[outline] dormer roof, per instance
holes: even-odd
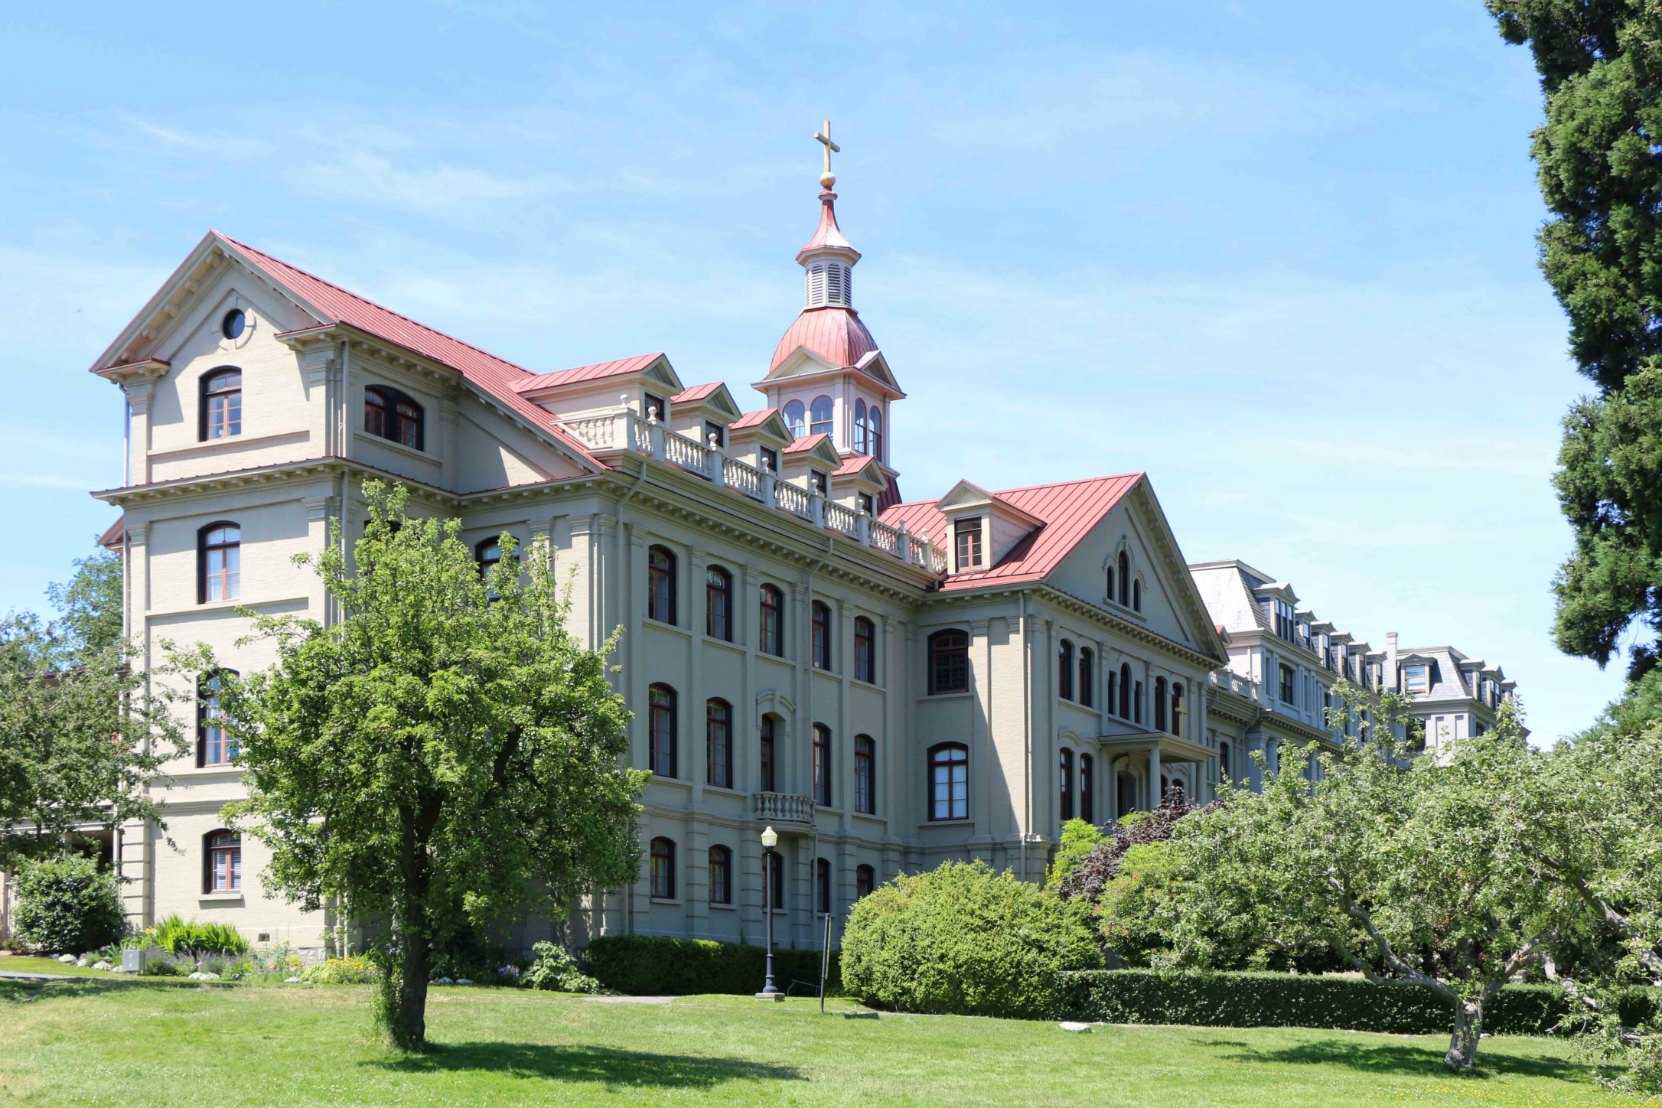
[[[682,384],[662,351],[524,377],[513,385],[514,390],[523,395],[545,395],[572,386],[612,378],[622,378],[637,376],[648,378],[668,390],[681,391]]]
[[[783,453],[782,465],[787,461],[803,464],[820,463],[830,471],[834,470],[840,466],[842,460],[840,455],[828,434],[822,432],[797,438],[786,447]]]
[[[741,417],[742,413],[724,382],[709,382],[684,388],[670,399],[676,413],[701,410],[707,414],[719,416],[721,422],[728,423]]]

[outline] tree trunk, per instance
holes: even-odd
[[[405,938],[397,1002],[398,1033],[399,1045],[410,1050],[425,1049],[425,1006],[431,966],[431,953],[424,936],[406,934]]]
[[[1458,999],[1455,1004],[1453,1032],[1450,1045],[1445,1057],[1445,1066],[1456,1072],[1467,1072],[1475,1062],[1481,1031],[1483,1008],[1483,997]]]

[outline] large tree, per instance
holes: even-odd
[[[69,586],[53,586],[52,594],[62,611],[52,624],[26,612],[0,618],[0,869],[10,869],[22,859],[57,853],[88,828],[112,828],[130,819],[161,819],[144,786],[168,760],[184,753],[187,740],[166,695],[152,692],[151,676],[130,668],[121,636],[120,563],[107,554],[82,560]]]
[[[337,541],[301,561],[315,569],[341,614],[333,625],[276,617],[257,617],[255,631],[276,641],[279,661],[270,670],[228,680],[221,700],[250,796],[227,810],[229,819],[272,847],[268,883],[311,910],[343,901],[361,921],[386,920],[389,982],[380,1013],[395,1044],[411,1049],[426,1045],[425,1000],[434,948],[466,925],[487,928],[530,906],[557,914],[580,891],[632,881],[638,866],[636,796],[646,775],[626,767],[628,711],[607,678],[610,645],[586,650],[566,629],[568,606],[557,587],[546,544],[534,544],[519,559],[511,535],[501,536],[501,561],[483,577],[456,521],[408,517],[405,491],[366,484],[371,519],[350,560]]]
[[[1283,750],[1280,773],[1268,773],[1262,794],[1229,792],[1217,809],[1178,821],[1171,840],[1181,859],[1180,894],[1161,902],[1164,933],[1179,962],[1209,964],[1221,949],[1217,937],[1294,947],[1323,943],[1370,980],[1421,986],[1450,1005],[1453,1032],[1446,1065],[1462,1071],[1475,1062],[1485,1006],[1512,977],[1541,961],[1552,944],[1582,938],[1593,925],[1592,917],[1562,883],[1544,879],[1544,863],[1519,830],[1511,803],[1537,755],[1523,743],[1509,708],[1493,733],[1457,744],[1450,755],[1405,759],[1388,732],[1402,710],[1389,696],[1368,718],[1372,740],[1329,752]],[[1320,767],[1314,788],[1304,767]]]
[[[1630,675],[1637,678],[1656,664],[1662,633],[1662,4],[1654,0],[1486,0],[1506,41],[1530,46],[1543,87],[1546,121],[1534,134],[1533,152],[1550,217],[1539,233],[1540,265],[1570,320],[1570,352],[1597,391],[1575,404],[1567,416],[1556,487],[1574,533],[1574,549],[1554,582],[1558,605],[1555,634],[1561,649],[1606,664],[1620,650],[1622,633],[1637,620],[1651,631],[1631,645]]]

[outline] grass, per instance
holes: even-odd
[[[1161,1104],[1430,1104],[1617,1105],[1625,1101],[1603,1091],[1562,1040],[1535,1038],[1485,1039],[1476,1075],[1456,1078],[1439,1070],[1446,1039],[1295,1029],[1099,1027],[1089,1034],[1070,1034],[1049,1023],[857,1013],[849,1001],[835,1001],[824,1017],[810,1000],[765,1006],[745,997],[692,997],[665,1004],[620,1003],[504,989],[434,989],[428,1005],[429,1035],[438,1048],[419,1057],[389,1053],[369,1038],[367,989],[294,985],[266,988],[106,976],[47,984],[0,981],[0,1099],[32,1104],[453,1104],[586,1103],[630,1098],[653,1103]]]

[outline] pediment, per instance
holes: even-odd
[[[832,443],[829,435],[821,433],[798,440],[783,453],[782,465],[819,463],[832,471],[841,465],[842,458],[836,447]]]

